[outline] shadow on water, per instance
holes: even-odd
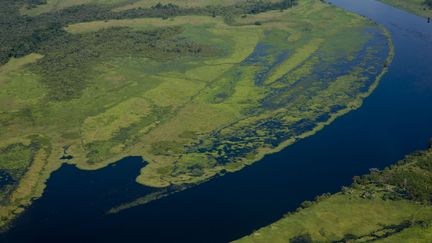
[[[428,25],[423,19],[371,0],[331,0],[335,4],[366,16],[386,26],[392,34],[395,46],[396,54],[393,64],[377,89],[365,102],[362,108],[338,119],[322,131],[287,148],[279,153],[268,156],[261,161],[237,173],[227,175],[165,198],[112,215],[103,214],[113,205],[147,194],[153,190],[136,184],[134,180],[143,164],[140,158],[127,158],[110,167],[95,171],[81,171],[67,164],[53,174],[43,197],[37,200],[11,231],[1,237],[8,242],[224,242],[238,238],[278,219],[301,203],[325,192],[337,192],[341,186],[350,184],[352,176],[366,173],[370,167],[382,168],[400,159],[406,154],[426,147],[428,139],[432,136],[432,113],[429,108],[432,100],[432,67],[424,60],[432,60],[432,25]]]

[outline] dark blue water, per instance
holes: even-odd
[[[0,241],[9,242],[225,242],[245,235],[280,218],[287,212],[296,208],[302,202],[325,192],[336,192],[341,186],[350,184],[352,176],[366,173],[369,168],[382,168],[398,160],[412,151],[425,148],[432,133],[432,24],[427,24],[426,20],[371,0],[331,0],[336,4],[366,16],[384,25],[391,31],[396,51],[394,62],[378,88],[365,102],[362,108],[340,118],[317,134],[301,141],[276,154],[268,156],[261,161],[237,173],[227,175],[160,200],[113,215],[104,215],[105,211],[116,204],[148,193],[150,189],[138,185],[133,181],[143,163],[137,158],[129,158],[119,162],[115,166],[96,171],[81,171],[71,166],[64,166],[50,177],[47,189],[43,197],[37,200],[11,231],[0,237]]]
[[[15,183],[15,181],[10,174],[3,170],[0,170],[0,190],[4,188],[5,186],[10,185],[14,183]]]

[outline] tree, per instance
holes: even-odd
[[[292,243],[308,243],[313,242],[311,237],[310,234],[304,234],[296,236],[292,238],[291,238],[289,242]]]

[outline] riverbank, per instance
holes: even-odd
[[[432,7],[426,5],[424,0],[379,0],[381,1],[388,4],[401,9],[404,10],[408,11],[417,15],[420,16],[427,18],[432,18]]]
[[[371,169],[371,173],[361,177],[354,177],[354,183],[349,187],[343,187],[341,192],[332,195],[326,194],[319,196],[313,201],[305,201],[297,211],[287,215],[282,219],[238,241],[239,242],[322,242],[336,242],[374,240],[381,242],[401,242],[415,239],[418,242],[428,242],[432,237],[432,187],[432,149],[413,153],[394,165],[383,170]]]
[[[414,239],[418,242],[429,242],[432,236],[430,190],[432,181],[430,167],[432,163],[431,149],[410,155],[397,164],[382,171],[372,169],[370,174],[363,177],[356,177],[352,187],[344,187],[341,192],[331,195],[326,193],[312,202],[304,202],[296,212],[290,213],[278,222],[259,230],[244,238],[239,242],[306,242],[315,240],[328,241],[353,241],[376,240],[380,242],[409,242]],[[332,1],[342,7],[367,16],[384,24],[390,29],[396,41],[398,53],[403,56],[411,50],[409,43],[420,43],[424,44],[422,48],[427,48],[430,40],[430,34],[424,20],[372,1]],[[431,81],[430,77],[420,77],[411,72],[411,67],[399,65],[403,62],[396,61],[395,65],[408,71],[405,80],[416,81],[423,84],[416,89],[425,88],[430,92]],[[407,35],[414,33],[418,34],[417,38],[410,39],[397,35],[407,29]],[[419,135],[423,132],[425,140],[430,134],[430,125],[425,125],[422,130],[418,131]],[[386,153],[399,150],[394,146],[379,150],[376,153]],[[416,70],[420,72],[428,72],[429,68],[425,66]],[[420,120],[416,118],[413,123],[406,121],[404,126],[409,126]],[[390,75],[389,82],[398,80],[397,76]],[[420,48],[415,51],[420,53],[425,51]],[[372,126],[367,129],[376,131]],[[412,137],[408,132],[405,137]],[[390,87],[388,92],[394,94]],[[411,102],[405,99],[404,102]],[[393,118],[398,119],[399,115]]]
[[[424,60],[429,60],[432,52],[424,20],[374,1],[341,0],[338,4],[355,8],[358,13],[385,25],[391,32],[397,53],[389,71],[375,91],[365,101],[361,108],[341,117],[313,136],[301,140],[278,153],[267,156],[261,161],[238,172],[219,177],[184,191],[139,207],[132,208],[117,214],[103,214],[110,206],[105,200],[99,201],[81,192],[95,181],[94,174],[104,170],[91,171],[84,179],[87,183],[76,183],[72,178],[79,178],[83,171],[64,166],[50,178],[44,196],[35,202],[13,229],[4,235],[6,242],[29,242],[37,240],[45,242],[61,239],[65,242],[90,241],[118,242],[122,241],[181,242],[227,242],[244,236],[281,218],[286,212],[293,211],[306,199],[310,200],[325,192],[337,192],[341,186],[350,184],[352,176],[367,173],[368,168],[383,168],[393,161],[401,159],[404,155],[423,147],[426,140],[431,137],[432,114],[427,112],[432,101],[430,79],[432,71]],[[105,178],[118,178],[118,176],[104,173],[98,183],[99,191],[91,194],[96,197],[100,194],[111,193],[112,185]],[[82,209],[92,208],[91,215],[74,207],[76,201],[64,200],[72,195],[79,201]],[[130,195],[130,185],[118,189],[121,195]],[[126,168],[139,170],[139,166]]]
[[[58,25],[48,39],[32,49],[35,53],[10,60],[5,66],[18,62],[25,63],[12,70],[6,69],[2,74],[0,101],[0,120],[5,127],[0,137],[0,147],[6,156],[0,162],[0,169],[15,177],[0,205],[0,225],[5,226],[44,192],[46,182],[52,173],[65,164],[73,164],[83,170],[95,170],[103,168],[122,158],[132,155],[144,158],[148,162],[136,180],[143,185],[160,188],[203,183],[223,173],[237,171],[308,136],[313,135],[339,117],[360,107],[364,99],[374,90],[393,58],[393,48],[386,31],[367,19],[315,0],[305,0],[294,6],[286,1],[264,3],[247,1],[232,8],[225,6],[216,13],[209,12],[209,8],[160,8],[138,9],[134,14],[109,11],[102,6],[79,6],[78,13],[58,10],[69,17]],[[34,19],[31,24],[58,18],[50,12],[42,16],[27,17]],[[8,7],[10,16],[20,20],[19,1]],[[13,173],[17,164],[10,164],[22,154],[28,155],[19,164],[19,173]],[[100,15],[81,19],[88,9],[101,11]],[[159,18],[143,18],[141,11]],[[22,152],[16,152],[11,148],[20,148]]]

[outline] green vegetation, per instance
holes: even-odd
[[[11,182],[17,181],[22,177],[33,160],[34,154],[39,148],[38,143],[34,142],[26,146],[27,145],[22,144],[16,144],[10,145],[0,150],[0,170],[2,173],[2,182],[1,189],[0,202],[9,199],[6,197],[13,188]]]
[[[282,10],[291,7],[296,4],[295,0],[256,0],[235,2],[235,5],[198,5],[192,8],[182,8],[174,4],[156,4],[155,6],[144,8],[129,8],[123,11],[116,11],[116,2],[130,3],[130,1],[124,0],[102,0],[58,1],[55,0],[46,2],[42,0],[5,0],[2,4],[0,11],[0,64],[4,64],[12,57],[22,57],[38,50],[39,44],[49,40],[57,38],[64,34],[63,27],[69,24],[89,21],[94,20],[127,19],[142,17],[161,17],[165,19],[169,17],[190,15],[223,16],[226,21],[232,21],[233,16],[244,14],[255,14],[266,11],[278,9]],[[31,13],[31,11],[46,7],[48,8],[47,12],[41,15]]]
[[[48,99],[53,100],[62,100],[80,97],[82,89],[86,87],[86,83],[95,73],[90,71],[92,66],[96,65],[101,59],[126,57],[141,58],[151,58],[157,60],[166,61],[179,56],[185,57],[190,56],[210,56],[212,52],[216,51],[209,47],[197,44],[184,38],[175,38],[181,31],[179,27],[174,27],[141,32],[133,32],[125,28],[112,28],[96,32],[79,35],[66,34],[51,41],[44,42],[38,50],[42,53],[48,53],[34,67],[34,72],[40,74],[42,78],[41,82],[46,85],[49,90]],[[58,54],[61,49],[61,55]]]
[[[49,175],[64,163],[74,164],[83,169],[98,169],[129,155],[142,156],[148,163],[137,179],[138,183],[159,188],[175,187],[182,188],[205,181],[225,172],[234,172],[305,137],[313,134],[338,117],[361,106],[362,100],[372,92],[392,59],[393,51],[390,37],[385,30],[366,19],[314,0],[306,0],[299,3],[290,0],[274,1],[236,1],[234,5],[218,4],[207,5],[207,1],[192,6],[165,2],[151,6],[120,9],[122,1],[83,1],[84,5],[69,6],[73,1],[21,1],[7,1],[1,13],[0,53],[0,152],[0,178],[7,182],[0,205],[0,227],[5,226],[36,198],[41,195]],[[165,196],[158,193],[121,206],[112,212]],[[26,16],[21,14],[41,10]]]
[[[304,202],[297,211],[289,214],[279,221],[257,231],[251,235],[239,240],[239,242],[364,242],[372,241],[383,242],[407,242],[415,239],[415,242],[430,242],[432,234],[432,148],[422,152],[417,152],[408,156],[396,164],[381,171],[374,169],[367,175],[360,177],[354,177],[354,181],[351,187],[344,187],[341,192],[333,195],[324,195],[316,198],[315,202]]]
[[[413,13],[419,16],[422,16],[428,18],[432,18],[432,0],[380,0],[383,2],[392,5],[396,7]]]
[[[53,11],[57,11],[75,6],[84,5],[100,5],[108,7],[112,7],[114,11],[122,11],[141,8],[161,8],[159,7],[171,8],[175,7],[188,8],[221,7],[244,4],[248,2],[248,0],[198,0],[200,1],[192,0],[178,0],[174,1],[170,0],[35,0],[29,2],[27,6],[21,10],[22,13],[32,15],[38,15]],[[267,3],[276,3],[281,2],[278,0],[270,0],[266,1],[261,1]]]

